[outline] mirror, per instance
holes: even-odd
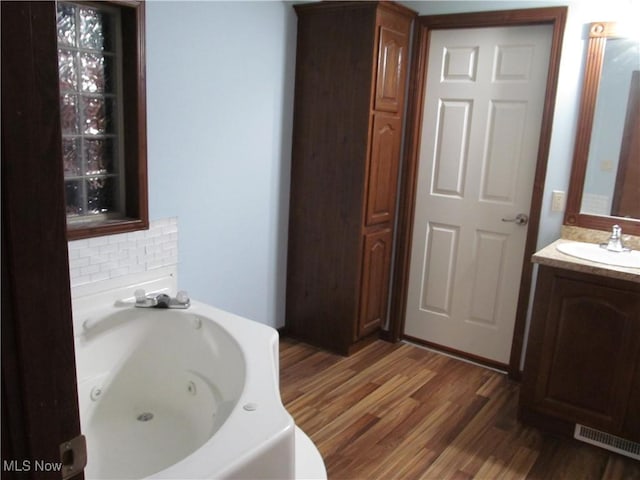
[[[574,154],[573,165],[564,224],[608,231],[615,222],[621,225],[624,233],[640,235],[640,40],[622,36],[613,22],[590,24],[585,74]]]

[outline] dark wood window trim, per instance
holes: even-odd
[[[147,182],[146,99],[145,29],[145,6],[143,1],[112,1],[107,3],[120,10],[122,26],[122,74],[123,117],[125,197],[125,218],[121,219],[91,222],[67,223],[67,239],[72,240],[141,230],[149,228]]]
[[[413,220],[415,207],[416,186],[422,110],[430,32],[436,29],[444,29],[546,24],[553,25],[553,34],[547,80],[546,93],[531,206],[529,227],[527,235],[510,362],[508,367],[510,377],[520,378],[520,361],[522,353],[528,304],[532,280],[533,267],[530,259],[535,250],[538,234],[544,186],[551,135],[562,41],[567,13],[567,7],[546,8],[429,16],[420,16],[415,25],[411,77],[409,88],[405,151],[401,174],[397,234],[390,314],[389,333],[384,337],[397,342],[403,335],[407,298]]]

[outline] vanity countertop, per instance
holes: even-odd
[[[608,265],[587,260],[567,255],[557,250],[557,245],[564,243],[571,242],[573,240],[559,239],[535,253],[532,257],[532,262],[537,264],[560,268],[613,278],[640,283],[640,269]]]

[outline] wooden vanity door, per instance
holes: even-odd
[[[622,437],[635,442],[640,442],[640,358],[636,361],[634,377],[632,381],[631,392],[627,405],[627,409],[621,434]]]
[[[640,322],[637,317],[640,306],[640,295],[633,292],[609,287],[606,281],[591,282],[560,270],[541,268],[537,283],[541,287],[540,298],[536,297],[536,305],[548,307],[539,336],[533,333],[537,328],[532,328],[531,347],[535,349],[538,342],[542,344],[537,360],[531,363],[539,365],[535,378],[534,402],[538,410],[561,418],[615,434],[622,428],[636,363],[640,352]],[[542,320],[535,312],[532,323]]]

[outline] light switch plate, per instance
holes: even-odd
[[[566,205],[566,195],[564,191],[560,191],[554,190],[552,193],[552,199],[551,212],[564,212]]]

